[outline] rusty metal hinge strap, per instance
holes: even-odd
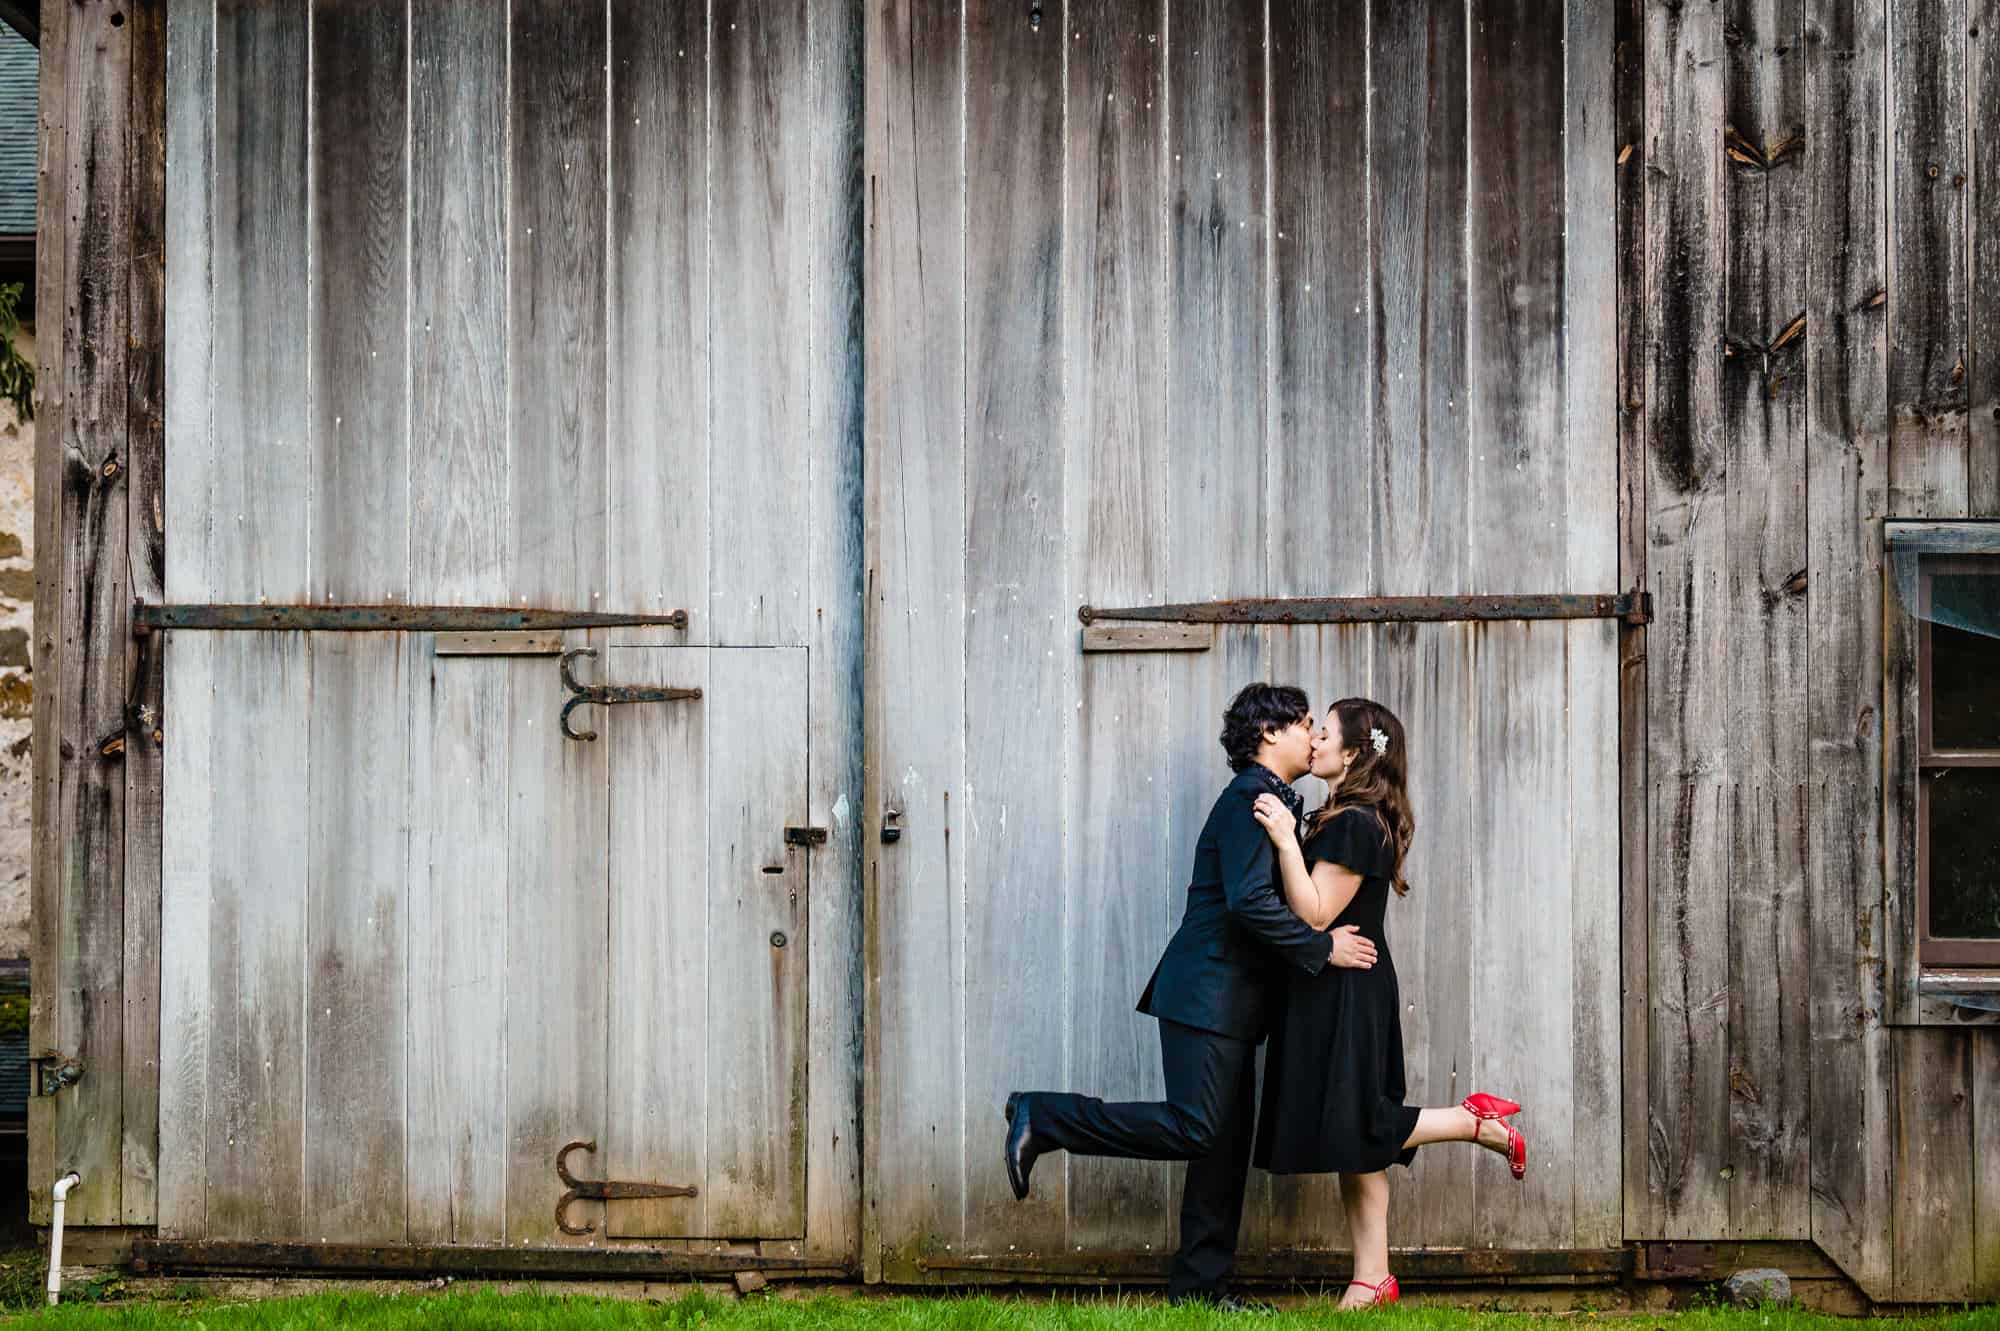
[[[571,728],[569,718],[574,709],[583,705],[616,705],[633,703],[700,700],[703,696],[701,688],[661,687],[642,687],[615,685],[584,685],[575,680],[571,668],[572,661],[580,657],[596,658],[596,649],[584,648],[565,652],[559,661],[563,687],[572,695],[562,709],[559,722],[563,735],[571,740],[592,741],[598,737],[595,731],[576,731]]]
[[[685,630],[689,617],[686,609],[660,614],[628,614],[536,608],[373,604],[154,604],[134,601],[131,623],[134,636],[161,630],[487,632],[656,626]]]
[[[1078,618],[1087,625],[1100,621],[1298,625],[1309,624],[1489,621],[1610,618],[1635,626],[1651,622],[1651,594],[1639,590],[1615,594],[1497,594],[1493,595],[1246,598],[1137,607],[1107,608],[1083,605]]]
[[[556,1158],[556,1171],[567,1188],[556,1203],[555,1216],[559,1229],[566,1234],[581,1236],[594,1232],[594,1225],[573,1226],[567,1219],[567,1209],[572,1202],[583,1200],[610,1201],[683,1197],[690,1198],[698,1196],[698,1189],[693,1186],[578,1179],[568,1170],[567,1159],[571,1152],[580,1149],[595,1154],[597,1147],[595,1140],[576,1140],[563,1145]]]

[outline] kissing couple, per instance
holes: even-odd
[[[1138,1002],[1138,1010],[1159,1020],[1165,1101],[1110,1103],[1081,1093],[1018,1091],[1006,1098],[1005,1166],[1015,1197],[1026,1198],[1036,1160],[1049,1152],[1188,1162],[1168,1296],[1243,1311],[1264,1306],[1228,1293],[1250,1163],[1279,1174],[1338,1173],[1355,1261],[1342,1309],[1396,1302],[1400,1289],[1388,1266],[1388,1165],[1410,1165],[1418,1145],[1450,1141],[1473,1142],[1506,1157],[1516,1180],[1526,1173],[1526,1140],[1507,1119],[1520,1105],[1482,1092],[1451,1108],[1407,1105],[1397,983],[1383,924],[1389,896],[1409,893],[1402,871],[1413,837],[1404,727],[1387,707],[1366,698],[1334,701],[1317,727],[1306,693],[1293,686],[1250,683],[1224,713],[1221,742],[1235,776],[1216,800],[1197,841],[1185,913]],[[1292,783],[1309,773],[1327,782],[1329,799],[1308,815]],[[1261,1109],[1254,1084],[1256,1046],[1268,1038]]]

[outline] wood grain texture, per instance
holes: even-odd
[[[1889,1033],[1892,1072],[1893,1230],[1896,1298],[1915,1301],[1964,1300],[1971,1296],[1976,1277],[1973,1042],[1986,1032],[1901,1029]]]
[[[408,1055],[408,784],[412,684],[409,636],[401,633],[327,633],[313,639],[306,842],[304,1137],[304,1208],[308,1236],[319,1242],[392,1243],[408,1241],[406,1060]]]
[[[553,1208],[563,1187],[554,1169],[556,1151],[569,1140],[588,1137],[604,1122],[608,1048],[607,754],[605,744],[566,740],[557,726],[560,692],[547,658],[508,659],[510,704],[506,713],[509,794],[505,917],[507,972],[504,1067],[506,1082],[505,1238],[511,1244],[579,1244],[592,1240],[558,1233]],[[564,636],[567,648],[601,647],[602,635],[573,630]]]
[[[1063,179],[1063,25],[1024,23],[1017,4],[969,3],[966,24],[966,113],[966,661],[981,683],[966,690],[965,741],[968,758],[964,852],[967,892],[965,980],[966,1105],[966,1243],[993,1248],[1001,1239],[1040,1252],[1062,1245],[1067,1207],[1063,1173],[1055,1171],[1017,1203],[1003,1171],[988,1164],[1004,1129],[1000,1111],[1010,1090],[1061,1085],[1069,1006],[1066,970],[1065,783],[1069,726],[1075,724],[1071,603],[1066,587],[1063,332],[1063,210],[1022,204]]]
[[[1648,1040],[1648,1186],[1656,1201],[1645,1238],[1697,1238],[1727,1232],[1728,1200],[1720,1165],[1728,1155],[1728,953],[1713,943],[1727,939],[1729,875],[1725,439],[1720,415],[1724,232],[1722,209],[1723,17],[1719,11],[1656,9],[1649,14],[1646,40],[1648,77],[1646,267],[1658,311],[1648,389],[1648,573],[1657,616],[1648,631],[1649,989],[1652,1012]]]
[[[807,683],[805,652],[797,649],[718,650],[702,705],[709,708],[707,918],[709,1038],[703,1043],[707,1086],[705,1207],[707,1232],[718,1237],[800,1238],[804,1223],[807,1008],[810,952],[808,850],[785,844],[785,827],[803,825],[807,812],[805,756],[792,744],[739,745],[738,738],[769,724],[779,735],[804,732]]]
[[[1806,17],[1822,38],[1807,45],[1805,165],[1810,183],[1808,269],[1807,627],[1811,659],[1846,662],[1842,670],[1816,673],[1808,690],[1807,882],[1811,936],[1811,1236],[1866,1292],[1882,1297],[1893,1274],[1883,1200],[1888,1194],[1887,1070],[1882,1061],[1880,961],[1882,694],[1881,536],[1876,519],[1887,507],[1887,327],[1876,296],[1883,291],[1886,238],[1882,206],[1887,156],[1882,135],[1886,31],[1880,6],[1813,0]]]
[[[1162,10],[1092,0],[1070,6],[1064,179],[1068,220],[1063,242],[1067,549],[1070,599],[1120,604],[1156,601],[1163,586],[1166,440],[1163,391],[1165,71]],[[1070,767],[1066,885],[1067,1063],[1060,1084],[1119,1102],[1163,1096],[1156,1024],[1132,1009],[1178,918],[1176,856],[1152,756],[1167,721],[1166,682],[1180,662],[1157,657],[1091,655],[1078,662]],[[1067,1243],[1085,1249],[1140,1244],[1165,1253],[1173,1243],[1177,1201],[1168,1164],[1067,1157]],[[1139,626],[1102,625],[1083,630],[1083,651],[1092,652],[1092,634]]]
[[[409,409],[409,595],[420,603],[498,604],[514,592],[510,561],[510,436],[508,343],[510,191],[506,5],[412,5],[409,16]]]
[[[1966,62],[1969,239],[1966,355],[1968,516],[2000,518],[2000,228],[1991,223],[2000,213],[2000,130],[1989,111],[2000,103],[2000,0],[1968,0]]]
[[[608,1116],[592,1172],[601,1164],[604,1177],[697,1186],[697,1197],[625,1203],[615,1208],[581,1204],[573,1223],[598,1223],[607,1236],[698,1236],[721,1232],[709,1226],[707,1125],[712,1108],[719,1117],[734,1111],[711,1088],[707,1051],[750,1025],[747,1013],[711,1007],[711,866],[719,850],[711,838],[712,783],[720,777],[708,759],[717,683],[706,648],[611,648],[604,661],[604,677],[641,685],[704,689],[700,701],[609,709],[596,726],[608,748],[611,1002]],[[763,991],[762,974],[723,971],[720,985]],[[773,726],[798,720],[783,699],[771,699]],[[715,737],[720,746],[730,744],[726,729]]]
[[[211,641],[205,635],[188,635],[161,643],[161,863],[159,955],[159,1054],[158,1159],[155,1220],[163,1237],[201,1237],[205,1234],[206,1194],[205,1168],[209,966],[210,784],[173,778],[204,768],[209,747]],[[209,5],[172,3],[167,6],[164,411],[162,515],[166,531],[163,597],[205,599],[210,553],[210,286],[213,147],[214,11]]]
[[[713,43],[709,283],[723,297],[710,302],[709,422],[712,456],[726,460],[708,472],[709,529],[713,534],[752,529],[795,533],[806,524],[805,479],[810,229],[808,32],[806,0],[720,0],[712,5]],[[729,543],[727,558],[710,560],[708,592],[712,642],[719,645],[803,645],[807,619],[805,548],[798,540],[747,540]]]
[[[963,1154],[962,830],[964,799],[964,269],[962,214],[952,204],[963,179],[959,5],[870,0],[866,21],[868,209],[865,267],[868,618],[865,730],[869,756],[863,818],[869,861],[864,943],[871,973],[864,1024],[864,1178],[876,1180],[864,1211],[863,1263],[869,1279],[912,1273],[923,1250],[956,1242],[962,1232]],[[877,834],[893,812],[901,840],[882,844]]]
[[[310,517],[307,119],[309,32],[306,0],[220,0],[216,7],[212,294],[214,551],[207,592],[219,601],[299,600],[309,596]]]
[[[1470,464],[1466,351],[1466,10],[1457,6],[1405,6],[1381,0],[1370,10],[1370,61],[1383,72],[1369,146],[1370,247],[1373,270],[1373,522],[1376,529],[1371,588],[1385,594],[1412,594],[1468,587],[1470,526],[1464,517]],[[1467,722],[1473,712],[1466,672],[1470,635],[1457,626],[1425,626],[1383,633],[1375,669],[1374,691],[1404,718],[1409,733],[1411,795],[1421,830],[1406,868],[1414,892],[1394,903],[1391,944],[1403,992],[1406,1074],[1413,1101],[1453,1105],[1470,1090],[1473,928],[1469,928],[1473,799],[1460,785],[1461,775],[1475,770]],[[1418,1152],[1407,1187],[1395,1176],[1390,1217],[1392,1246],[1468,1246],[1482,1240],[1465,1205],[1478,1159],[1472,1152],[1450,1148]]]
[[[165,566],[166,376],[167,0],[142,0],[127,10],[132,30],[128,101],[131,205],[127,402],[127,568],[133,600],[164,600]],[[137,643],[127,666],[124,767],[125,831],[121,998],[123,1037],[121,1222],[128,1225],[156,1225],[161,1038],[159,1009],[162,917],[162,727],[164,642]]]
[[[191,832],[208,840],[209,1012],[205,1161],[206,1237],[283,1240],[315,1237],[304,1207],[304,959],[307,942],[307,865],[298,848],[306,844],[311,701],[310,658],[305,634],[247,632],[215,635],[208,678],[189,681],[259,725],[216,725],[207,733],[207,752],[189,751],[190,766],[167,777],[170,791],[203,779],[214,783],[207,826]]]
[[[1725,601],[1729,640],[1727,769],[1730,777],[1728,931],[1728,1235],[1748,1239],[1800,1238],[1809,1235],[1809,979],[1806,871],[1807,613],[1805,309],[1807,180],[1800,167],[1805,101],[1804,4],[1799,0],[1743,0],[1726,13],[1725,233],[1727,273],[1722,314],[1726,353],[1722,370],[1726,530]]]
[[[51,727],[58,751],[59,781],[54,824],[43,829],[61,877],[52,899],[58,918],[55,1047],[82,1062],[91,1074],[56,1098],[54,1117],[58,1173],[73,1169],[83,1176],[69,1203],[73,1224],[118,1223],[122,1216],[124,873],[126,856],[124,742],[130,597],[128,531],[131,188],[131,29],[105,11],[87,9],[70,15],[57,56],[68,65],[62,84],[67,132],[65,198],[63,315],[59,337],[46,342],[59,364],[60,414],[57,525],[38,548],[40,562],[56,562],[62,586],[51,622],[65,657]]]
[[[1961,517],[1969,503],[1967,461],[1968,203],[1968,107],[1966,101],[1967,0],[1890,0],[1887,28],[1888,204],[1889,231],[1888,276],[1890,447],[1890,507],[1898,517]]]
[[[1614,70],[1615,12],[1603,4],[1574,0],[1565,6],[1564,87],[1563,405],[1566,589],[1575,593],[1619,583],[1616,281]],[[1569,817],[1572,833],[1568,862],[1572,947],[1572,1154],[1576,1162],[1572,1243],[1579,1248],[1612,1248],[1621,1238],[1619,955],[1618,728],[1618,628],[1603,622],[1569,624],[1565,633],[1565,698]]]
[[[610,606],[652,613],[674,608],[694,609],[689,641],[708,641],[709,533],[709,18],[703,4],[619,0],[611,6],[610,227],[609,469]]]
[[[1972,1152],[1975,1173],[1973,1183],[1974,1250],[1972,1298],[1990,1300],[2000,1297],[2000,1040],[1987,1032],[1972,1032],[1966,1037],[1970,1045],[1974,1132]]]
[[[1564,142],[1551,128],[1564,124],[1563,13],[1557,6],[1501,5],[1483,9],[1468,35],[1467,186],[1467,329],[1471,464],[1466,511],[1471,529],[1471,575],[1480,591],[1523,591],[1563,584],[1569,577],[1566,474],[1574,441],[1564,438],[1563,283]],[[1527,1106],[1519,1125],[1531,1139],[1573,1143],[1574,1022],[1571,866],[1576,817],[1549,818],[1547,810],[1569,803],[1564,625],[1515,623],[1478,626],[1472,637],[1480,786],[1473,834],[1475,917],[1489,923],[1520,915],[1543,921],[1534,934],[1488,926],[1473,957],[1472,1087],[1507,1095]],[[1479,1160],[1473,1171],[1472,1211],[1481,1232],[1520,1245],[1567,1244],[1574,1231],[1574,1186],[1571,1171],[1532,1165],[1525,1187]]]
[[[315,598],[347,602],[406,599],[409,591],[408,324],[409,232],[407,6],[397,0],[320,0],[311,7],[311,113],[307,150],[312,188],[310,324],[311,587]]]
[[[606,374],[606,296],[607,25],[604,11],[556,0],[512,0],[508,50],[536,55],[509,65],[508,361],[510,590],[533,605],[599,608],[607,573]]]
[[[407,911],[407,1146],[408,1232],[411,1243],[500,1243],[505,1237],[507,1088],[506,1079],[508,827],[512,788],[508,727],[495,722],[510,711],[510,658],[440,659],[426,652],[428,635],[414,635],[406,647],[417,682],[410,697]]]
[[[861,1114],[861,1029],[864,979],[862,917],[866,841],[863,808],[865,738],[862,731],[865,551],[863,533],[863,109],[863,8],[861,0],[815,0],[811,8],[812,147],[807,455],[809,621],[808,780],[812,824],[828,829],[828,842],[811,855],[809,1039],[805,1253],[859,1274],[862,1241]]]
[[[1615,8],[1614,118],[1618,150],[1616,169],[1618,488],[1619,588],[1649,588],[1646,463],[1649,434],[1645,394],[1650,381],[1648,271],[1644,236],[1649,201],[1646,180],[1651,145],[1645,137],[1648,71],[1645,9],[1642,0],[1619,0]],[[1618,702],[1620,881],[1622,1236],[1649,1233],[1655,1224],[1648,1166],[1649,978],[1649,780],[1647,766],[1647,641],[1644,627],[1620,629]]]

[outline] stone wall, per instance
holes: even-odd
[[[29,944],[31,843],[31,775],[30,742],[33,683],[31,665],[33,601],[33,499],[35,426],[17,419],[12,405],[0,401],[0,958],[26,957]],[[24,327],[17,341],[18,350],[31,362],[37,361],[32,330]]]

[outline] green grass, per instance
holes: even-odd
[[[76,1304],[0,1319],[0,1326],[192,1331],[288,1331],[292,1328],[337,1326],[365,1331],[556,1331],[624,1331],[628,1328],[663,1328],[675,1331],[1304,1331],[1325,1326],[1334,1316],[1331,1302],[1292,1308],[1268,1317],[1220,1314],[1204,1309],[1162,1307],[1153,1301],[1070,1297],[1012,1298],[821,1297],[805,1300],[755,1297],[735,1302],[696,1294],[671,1302],[653,1303],[533,1294],[505,1294],[476,1289],[427,1295],[327,1294],[240,1304],[196,1296],[186,1301],[115,1305]],[[1647,1331],[1839,1331],[1850,1323],[1792,1309],[1750,1310],[1711,1308],[1672,1314],[1539,1316],[1408,1305],[1367,1315],[1358,1325],[1378,1331],[1525,1331],[1558,1323],[1598,1322]],[[2000,1306],[1916,1318],[1874,1320],[1868,1331],[2000,1331]]]

